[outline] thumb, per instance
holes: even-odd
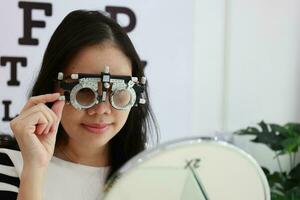
[[[65,105],[65,101],[61,100],[57,101],[56,101],[51,108],[52,111],[56,114],[58,118],[58,123],[61,119],[62,113],[64,105]]]
[[[62,115],[63,108],[65,104],[65,101],[61,100],[60,100],[58,101],[57,101],[52,105],[51,110],[56,114],[57,118],[58,118],[56,123],[54,124],[53,125],[50,129],[50,133],[51,132],[57,133],[57,129],[59,125]]]

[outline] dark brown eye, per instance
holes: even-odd
[[[93,89],[87,88],[83,88],[79,90],[76,95],[76,99],[78,103],[84,106],[87,106],[92,104],[95,100],[96,99],[95,94],[92,90]]]
[[[123,107],[127,106],[130,102],[131,98],[131,96],[130,92],[126,89],[120,89],[122,90],[118,90],[113,93],[112,99],[115,105],[119,107]]]

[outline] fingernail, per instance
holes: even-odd
[[[58,100],[65,101],[65,96],[63,95],[61,96],[59,96]]]

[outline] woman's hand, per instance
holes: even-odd
[[[62,112],[65,102],[58,100],[59,96],[59,93],[52,93],[54,94],[49,94],[31,97],[22,110],[18,117],[17,117],[11,121],[10,125],[13,132],[19,145],[22,154],[24,165],[30,168],[47,168],[48,165],[53,155],[56,140],[56,136],[59,123],[61,119]],[[54,102],[50,110],[45,104],[49,102]]]

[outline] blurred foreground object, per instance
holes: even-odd
[[[116,200],[120,199],[127,200],[154,200],[152,199],[161,200],[222,200],[226,199],[235,200],[270,200],[270,193],[267,180],[261,168],[251,156],[240,149],[230,144],[223,141],[219,141],[214,138],[199,138],[189,138],[163,144],[151,150],[143,152],[139,154],[124,165],[112,178],[106,186],[105,196],[104,200]]]

